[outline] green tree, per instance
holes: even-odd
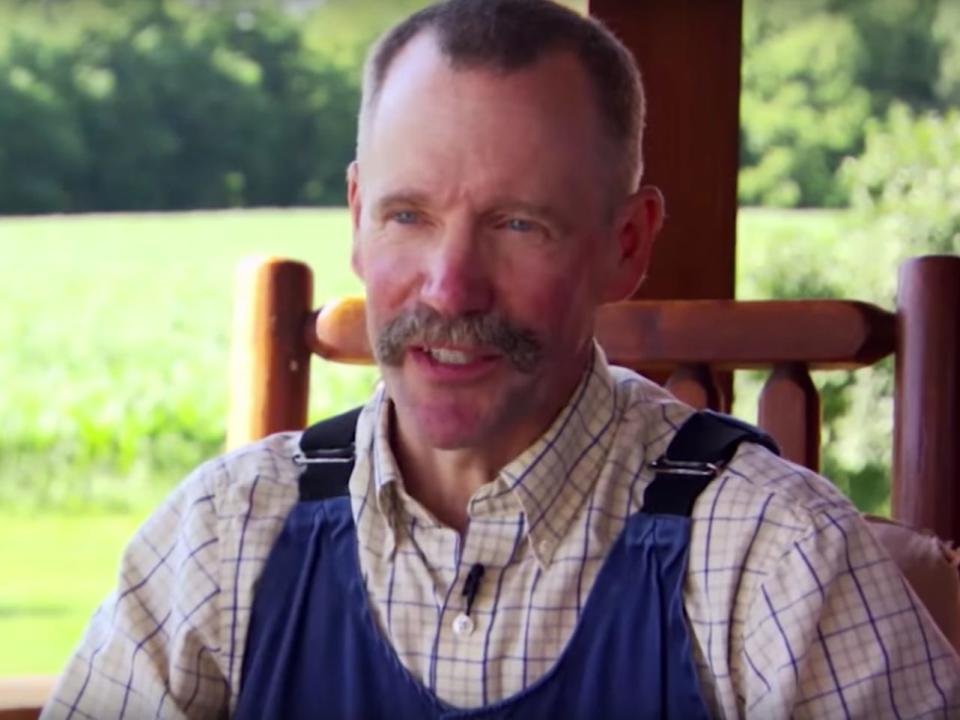
[[[884,116],[893,101],[906,104],[915,110],[944,109],[960,95],[960,7],[952,0],[926,0],[912,4],[898,0],[807,0],[803,2],[764,2],[757,0],[745,4],[740,201],[749,205],[830,207],[847,204],[846,186],[836,175],[845,157],[858,155],[862,149],[867,118]]]
[[[892,302],[895,291],[893,276],[884,270],[910,256],[927,253],[960,253],[960,168],[955,161],[960,155],[960,110],[953,109],[945,113],[916,113],[905,105],[894,104],[883,121],[873,121],[867,125],[865,150],[860,157],[846,161],[840,174],[850,194],[855,230],[853,241],[861,241],[873,260],[869,266],[879,273],[870,279],[870,294],[879,301]]]
[[[822,11],[784,30],[764,37],[757,23],[748,24],[745,40],[749,53],[744,64],[743,74],[740,197],[744,203],[780,206],[837,206],[845,199],[833,181],[833,172],[845,154],[858,149],[862,125],[870,113],[870,95],[857,81],[867,53],[851,20]]]
[[[342,205],[344,169],[352,157],[359,90],[353,75],[307,48],[295,19],[277,10],[202,13],[187,12],[181,4],[142,0],[117,25],[89,27],[71,41],[46,44],[13,39],[0,63],[0,166],[7,181],[0,186],[0,210],[6,212],[177,209],[250,205]]]
[[[0,59],[0,213],[24,212],[35,213],[74,209],[71,188],[91,161],[89,151],[82,129],[72,114],[69,101],[59,92],[57,79],[64,74],[59,54],[49,48],[21,42],[13,42],[7,58]]]

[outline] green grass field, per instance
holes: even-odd
[[[316,298],[359,292],[359,284],[348,270],[349,223],[344,211],[199,213],[172,215],[57,217],[0,221],[0,298],[6,311],[0,315],[0,380],[6,412],[0,413],[0,503],[22,507],[133,506],[144,504],[143,496],[166,488],[188,468],[219,449],[223,441],[227,394],[226,375],[234,270],[240,258],[256,253],[301,258],[316,268]],[[338,366],[314,378],[314,417],[354,402],[369,386],[370,373]]]
[[[0,515],[0,566],[4,575],[0,598],[0,676],[20,674],[56,672],[80,637],[80,633],[94,609],[115,581],[117,560],[120,550],[142,520],[143,511],[120,515],[44,515],[34,516]]]
[[[234,269],[240,258],[253,254],[272,254],[307,260],[316,271],[316,299],[360,291],[348,268],[350,222],[344,210],[302,210],[0,219],[0,508],[0,675],[57,672],[77,640],[90,613],[112,586],[122,545],[156,502],[190,467],[222,447],[226,408],[226,369]],[[784,243],[809,256],[822,253],[838,236],[837,214],[766,211],[747,211],[740,218],[740,287],[750,297],[760,292],[768,255]],[[326,368],[313,374],[311,414],[315,418],[355,404],[367,395],[374,379],[372,371],[348,367]]]
[[[94,607],[112,585],[121,546],[148,511],[188,469],[222,447],[226,413],[226,377],[234,270],[240,258],[251,255],[276,255],[306,260],[315,270],[316,300],[360,291],[349,269],[349,218],[343,210],[319,211],[266,211],[0,219],[0,473],[0,674],[54,672],[60,667]],[[367,395],[375,377],[369,369],[329,366],[314,370],[311,415],[316,418],[356,403]]]

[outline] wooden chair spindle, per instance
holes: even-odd
[[[797,363],[777,364],[766,382],[760,395],[758,423],[760,427],[773,436],[778,443],[785,458],[814,470],[819,471],[820,451],[820,397],[805,365]]]
[[[667,381],[666,386],[676,397],[697,409],[711,409],[719,411],[725,410],[725,399],[709,366],[701,364],[679,366],[672,374]]]
[[[227,446],[233,448],[275,432],[301,429],[306,425],[310,362],[310,350],[303,339],[303,326],[311,311],[313,300],[313,275],[308,265],[291,260],[250,258],[239,265],[236,278],[236,296],[230,357],[230,374]]]

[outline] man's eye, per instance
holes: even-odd
[[[418,214],[414,211],[406,210],[402,210],[391,213],[390,220],[397,223],[407,225],[415,224],[418,222],[419,218]]]
[[[526,233],[535,230],[535,225],[531,222],[523,219],[515,218],[511,218],[505,221],[504,226],[507,229],[514,232]]]

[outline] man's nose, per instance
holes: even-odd
[[[432,249],[427,260],[420,300],[444,316],[456,316],[472,312],[483,312],[490,309],[493,297],[493,283],[489,271],[489,264],[478,238],[470,228],[448,228]]]

